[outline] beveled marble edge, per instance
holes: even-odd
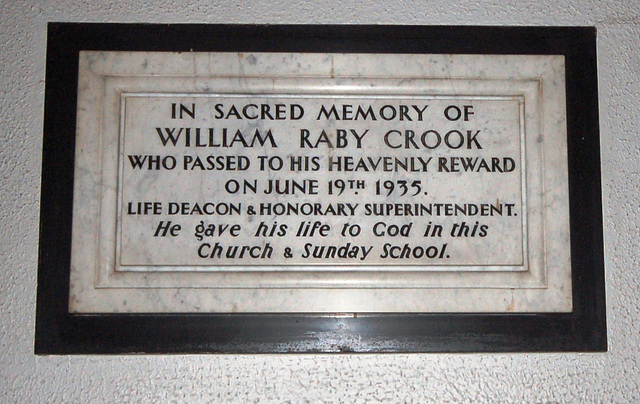
[[[436,79],[527,80],[541,78],[559,68],[564,69],[564,55],[512,55],[380,54],[365,54],[351,53],[345,54],[295,53],[175,52],[81,51],[80,58],[86,61],[86,67],[98,76],[175,76],[194,77],[291,78],[304,78],[315,77],[336,79],[349,78],[403,78]],[[527,62],[544,58],[550,65]],[[384,64],[369,62],[373,58],[384,59]],[[302,60],[293,61],[294,57]]]
[[[344,289],[299,289],[245,288],[207,289],[159,288],[154,290],[151,298],[145,289],[96,289],[86,293],[80,309],[70,310],[79,313],[160,313],[175,312],[210,313],[371,313],[397,312],[420,313],[488,313],[550,313],[569,312],[572,308],[571,298],[564,289],[482,289],[446,288],[436,289],[388,288],[364,289],[360,288]]]
[[[220,271],[201,272],[185,274],[184,269],[174,272],[162,271],[146,274],[120,273],[114,261],[115,230],[112,226],[102,229],[101,242],[108,245],[101,249],[105,252],[100,260],[102,264],[98,287],[169,287],[177,283],[183,287],[206,287],[213,284],[228,287],[316,287],[327,282],[321,282],[311,271],[327,272],[322,277],[335,276],[330,285],[350,287],[358,280],[368,287],[374,287],[371,280],[354,274],[362,270],[342,269],[340,274],[335,274],[330,266],[324,270],[310,267],[300,267],[299,272],[288,272],[287,278],[273,277],[271,281],[263,281],[272,274],[256,274],[254,280],[247,276],[239,277],[235,271],[222,276]],[[395,268],[396,276],[398,284],[416,287],[494,287],[509,288],[524,284],[528,287],[544,287],[545,269],[542,263],[543,258],[535,251],[542,251],[542,233],[541,228],[542,212],[538,209],[534,213],[537,217],[526,216],[530,222],[526,224],[532,234],[527,251],[528,261],[520,271],[516,268],[510,269],[518,274],[507,276],[507,268],[491,267],[484,268],[483,276],[465,277],[444,274],[452,269],[435,265],[426,269],[413,266]],[[526,118],[529,135],[524,139],[530,144],[526,148],[532,169],[528,174],[532,183],[538,183],[542,177],[542,167],[536,133],[537,129],[538,80],[528,80],[515,82],[497,81],[464,80],[455,82],[460,86],[464,85],[471,94],[485,96],[506,96],[522,97],[532,105],[526,114]],[[108,98],[113,98],[113,102],[106,103],[113,109],[104,112],[105,117],[113,113],[118,104],[114,101],[131,88],[160,91],[167,88],[178,90],[184,88],[185,84],[174,79],[168,80],[157,77],[129,78],[110,77],[105,80]],[[230,90],[241,85],[245,89],[257,93],[278,91],[280,87],[297,88],[299,93],[318,92],[318,85],[305,86],[305,81],[299,79],[295,85],[286,80],[255,80],[250,82],[239,79],[239,83],[226,79],[222,82],[200,81],[190,81],[186,84],[199,88]],[[415,80],[398,85],[398,80],[369,80],[377,84],[382,81],[386,89],[418,94],[427,91],[431,94],[441,95],[450,93],[450,81]],[[117,158],[114,151],[107,159],[110,165],[103,170],[103,177],[109,177],[108,183],[118,183],[111,161]],[[116,216],[118,211],[112,201],[102,205],[107,218]],[[114,142],[106,148],[116,151],[115,141],[118,131],[115,126],[104,130]],[[368,94],[380,94],[379,86],[362,86],[361,92]],[[106,192],[105,201],[117,199],[116,189],[109,188]],[[418,278],[404,273],[425,271],[436,272],[432,274],[424,273]],[[395,270],[389,266],[377,266],[378,272]],[[350,91],[354,86],[348,84],[348,90],[340,90],[340,86],[330,87],[332,91]],[[385,279],[372,274],[371,278],[379,282]],[[275,268],[264,267],[264,271],[269,272]],[[256,271],[251,267],[246,267],[247,272]],[[240,271],[242,267],[236,266],[235,270]],[[467,268],[471,271],[481,267]],[[534,200],[533,194],[527,198]]]

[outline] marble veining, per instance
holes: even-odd
[[[564,82],[564,60],[558,56],[290,54],[81,52],[80,64],[70,312],[277,312],[282,311],[325,312],[456,312],[554,312],[571,310]],[[371,195],[375,182],[406,179],[424,181],[426,195],[411,202],[431,202],[506,204],[516,215],[483,218],[486,236],[469,236],[438,243],[440,253],[445,242],[448,253],[430,261],[414,256],[403,262],[382,258],[385,243],[417,243],[428,221],[436,219],[448,230],[459,220],[446,216],[416,220],[399,215],[384,218],[386,226],[411,226],[411,235],[397,240],[372,234],[376,216],[363,216],[366,202],[403,206],[408,199],[398,194]],[[288,234],[280,239],[258,229],[276,221],[297,229],[303,219],[311,225],[318,216],[291,218],[242,214],[211,231],[230,231],[231,224],[239,224],[237,240],[247,243],[259,238],[260,252],[233,260],[204,260],[202,255],[213,254],[214,236],[209,244],[193,235],[201,221],[221,222],[191,215],[168,216],[169,209],[181,209],[178,202],[212,201],[257,206],[263,203],[317,204],[324,210],[341,202],[341,213],[320,218],[330,229],[326,244],[360,246],[349,260],[321,257],[313,262],[301,258],[306,244],[319,244],[320,235],[299,239]],[[273,147],[216,147],[215,152],[229,164],[240,164],[239,153],[252,165],[239,176],[232,169],[213,174],[194,173],[196,157],[207,157],[222,137],[171,141],[166,128],[187,126],[174,124],[175,114],[188,114],[195,103],[200,113],[189,126],[222,130],[215,114],[230,114],[229,105],[284,105],[283,119],[270,118],[275,108],[260,119],[253,119],[259,108],[249,107],[231,127],[245,134],[273,130]],[[278,195],[248,194],[220,197],[220,190],[233,178],[254,178],[264,188],[277,181],[315,179],[325,188],[327,179],[366,180],[367,188],[348,188],[349,196],[326,198],[327,188],[318,194]],[[434,147],[437,137],[419,138],[430,127],[463,134],[436,154],[450,163],[461,157],[510,157],[515,170],[500,175],[445,172],[455,166],[420,161],[420,148]],[[365,159],[383,155],[410,156],[417,172],[376,171],[321,173],[338,158]],[[305,157],[316,158],[320,173],[259,169],[260,156],[301,154],[302,144]],[[377,119],[350,120],[341,139],[342,122],[327,114],[321,125],[316,118],[323,105],[370,106]],[[172,156],[164,163],[180,165],[182,170],[139,169],[129,156]],[[351,209],[368,233],[355,237],[341,236],[338,231]],[[159,221],[173,218],[189,236],[162,237],[152,234]],[[452,103],[473,105],[472,121],[451,120],[441,114]],[[474,143],[470,133],[478,128],[492,135]],[[292,248],[293,258],[283,258],[284,245]],[[321,137],[320,128],[334,129],[334,134]],[[510,161],[502,159],[496,169],[509,168]],[[171,104],[187,106],[187,110],[169,110]],[[154,201],[160,204],[136,204],[131,201]],[[265,256],[267,243],[274,251],[270,257]],[[407,139],[406,130],[420,135]]]

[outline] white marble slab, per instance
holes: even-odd
[[[561,56],[265,54],[81,52],[80,65],[70,311],[75,312],[506,312],[571,311],[571,275],[569,245],[564,80],[564,62]],[[277,186],[297,187],[285,195],[271,190]]]

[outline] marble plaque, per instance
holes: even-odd
[[[572,310],[564,66],[564,56],[253,53],[177,53],[80,51],[71,274],[69,308],[71,313],[347,312],[568,312]]]

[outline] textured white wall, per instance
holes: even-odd
[[[484,402],[640,402],[640,277],[640,133],[640,2],[633,0],[489,0],[394,0],[338,0],[310,1],[274,0],[208,1],[204,2],[140,0],[85,2],[69,0],[18,1],[2,0],[0,23],[0,194],[0,401],[5,402],[162,402],[285,401]],[[598,29],[604,212],[605,223],[609,353],[601,354],[437,355],[332,355],[199,356],[35,357],[33,351],[46,30],[46,21],[119,22],[292,23],[470,24],[483,25],[595,25]]]

